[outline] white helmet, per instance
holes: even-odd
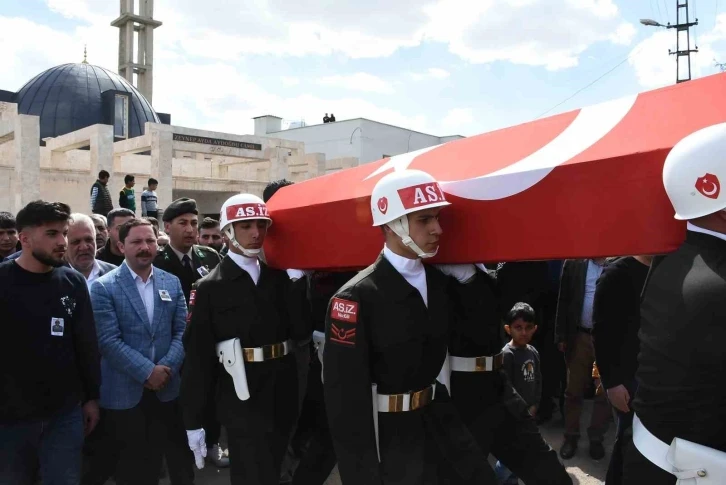
[[[259,255],[261,249],[244,249],[236,240],[233,227],[234,222],[246,220],[264,220],[268,221],[268,227],[272,224],[272,220],[269,216],[267,207],[263,200],[256,196],[251,194],[237,194],[226,200],[221,209],[220,218],[220,227],[233,245],[243,253],[246,257],[255,257]]]
[[[675,218],[679,220],[688,220],[702,217],[726,209],[726,194],[720,194],[720,179],[726,180],[726,160],[723,156],[726,152],[726,123],[721,123],[697,131],[689,135],[676,144],[667,157],[663,169],[663,181],[666,192],[676,212]]]
[[[450,205],[446,200],[444,194],[436,180],[426,172],[411,169],[391,173],[380,179],[373,189],[371,200],[371,210],[373,217],[373,226],[387,225],[401,238],[403,243],[414,251],[421,258],[433,257],[437,253],[426,253],[419,248],[410,236],[407,214],[421,210]]]

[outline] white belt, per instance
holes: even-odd
[[[486,372],[495,370],[501,367],[503,360],[503,354],[500,353],[494,356],[466,357],[450,356],[449,361],[451,372]]]
[[[676,437],[670,446],[653,435],[642,423],[636,414],[633,421],[633,443],[640,453],[653,464],[678,478],[677,485],[702,485],[723,483],[726,476],[726,453]]]
[[[430,403],[434,398],[436,384],[433,384],[419,391],[389,395],[381,394],[377,394],[377,411],[389,413],[396,412],[403,412],[412,411],[423,407]]]

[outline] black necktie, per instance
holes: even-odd
[[[187,273],[193,278],[194,274],[194,271],[192,267],[191,258],[187,255],[185,254],[182,259],[182,263]]]

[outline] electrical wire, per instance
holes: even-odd
[[[667,2],[666,0],[662,0],[666,14],[666,23],[669,23],[670,16],[668,7],[667,6]]]
[[[583,87],[574,92],[574,93],[562,101],[553,106],[536,117],[535,119],[538,119],[552,111],[558,107],[562,105],[590,87],[614,71],[636,54],[642,49],[643,45],[642,43],[638,48],[631,53],[610,69]]]
[[[658,12],[658,16],[657,18],[660,23],[664,23],[662,21],[663,19],[659,4],[658,0],[655,0],[655,4]],[[652,3],[651,5],[651,10],[652,8]]]

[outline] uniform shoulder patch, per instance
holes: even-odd
[[[335,297],[331,300],[330,307],[330,316],[331,320],[329,332],[329,342],[349,347],[355,347],[356,341],[356,327],[359,307],[359,303],[341,298]]]
[[[331,311],[330,316],[332,319],[339,320],[353,324],[357,324],[358,307],[358,303],[352,301],[334,297],[331,302]]]

